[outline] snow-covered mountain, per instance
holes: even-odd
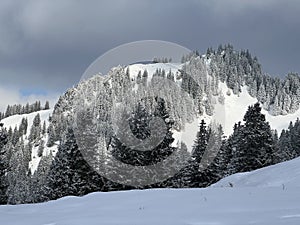
[[[95,193],[82,197],[68,197],[55,201],[40,204],[12,206],[0,206],[1,224],[12,225],[61,225],[65,224],[80,225],[84,223],[91,225],[109,224],[128,225],[134,224],[145,225],[196,225],[205,224],[233,225],[250,224],[263,225],[267,224],[278,225],[284,224],[295,225],[300,223],[300,197],[299,193],[300,179],[300,157],[294,160],[248,173],[236,175],[226,178],[212,187],[201,189],[166,189],[162,190],[158,189],[153,190],[101,193]],[[227,186],[228,182],[233,182],[233,187]]]
[[[53,110],[46,110],[28,114],[11,116],[2,120],[6,129],[10,128],[9,143],[3,146],[6,163],[15,169],[9,171],[9,203],[13,204],[44,201],[61,197],[70,194],[82,195],[98,190],[105,191],[129,189],[151,184],[160,184],[153,187],[204,187],[229,174],[244,171],[248,171],[294,158],[300,155],[300,149],[297,143],[300,112],[300,77],[296,74],[290,74],[284,79],[273,78],[263,73],[257,59],[252,57],[248,51],[235,52],[230,45],[222,49],[201,56],[194,54],[184,57],[182,63],[138,63],[112,68],[107,75],[96,75],[80,82],[77,86],[68,90],[59,99]],[[135,166],[156,164],[160,161],[164,162],[174,151],[174,162],[162,168],[164,173],[147,175]],[[203,167],[209,171],[198,171],[199,163],[194,155],[196,145],[201,149],[201,141],[197,134],[202,119],[205,125],[202,127],[205,149],[199,150],[199,158],[210,162]],[[137,174],[144,174],[141,178],[156,177],[161,174],[168,174],[168,170],[173,171],[170,175],[151,183],[135,185],[131,183]],[[249,111],[248,119],[253,125],[252,116],[260,126],[259,133],[256,127],[247,126],[243,120],[245,113]],[[111,168],[113,160],[123,163],[118,172]],[[202,151],[212,153],[205,148],[213,149],[216,155],[206,156]],[[55,183],[58,177],[60,181],[74,182],[63,185]],[[127,181],[110,180],[116,175]],[[274,130],[280,134],[282,129],[288,129],[281,138]],[[129,176],[124,176],[121,172],[128,168]],[[24,117],[27,118],[26,132],[24,132]],[[251,146],[250,136],[254,138],[255,147]],[[260,113],[262,106],[267,122]],[[59,187],[66,188],[66,192],[61,191]],[[76,186],[75,190],[67,189],[72,186]],[[120,183],[132,187],[118,186]],[[87,173],[91,178],[81,175]],[[152,144],[150,149],[145,143]],[[97,183],[90,182],[96,178]],[[45,188],[45,184],[53,186]],[[222,129],[227,138],[223,137]],[[251,108],[257,102],[261,103]],[[244,160],[249,164],[243,165]],[[92,151],[96,155],[89,155]],[[213,137],[206,140],[209,135]],[[147,152],[141,153],[141,149]]]
[[[224,117],[222,123],[225,135],[228,136],[232,133],[234,124],[243,120],[243,117],[249,105],[255,104],[258,100],[257,98],[253,97],[249,94],[249,88],[246,84],[242,87],[238,95],[232,93],[232,90],[228,87],[226,83],[220,82],[218,84],[218,95],[214,99],[215,105],[213,115],[211,116],[204,111],[203,115],[199,115],[196,113],[184,123],[180,130],[174,129],[173,132],[173,137],[175,138],[174,145],[181,141],[185,142],[190,152],[192,151],[192,147],[197,133],[200,122],[203,119],[209,123],[211,121],[217,118],[214,114],[219,111],[224,114]],[[81,83],[76,87],[67,91],[66,95],[61,97],[54,111],[54,114],[60,114],[62,111],[64,115],[72,114],[78,100],[79,99],[89,98],[89,95],[97,95],[97,92],[101,92],[96,84],[105,82],[110,79],[110,76],[116,75],[112,72],[109,76],[95,76],[88,80]],[[170,72],[176,77],[175,81],[178,85],[180,87],[182,80],[181,76],[183,64],[175,63],[149,63],[145,64],[133,64],[124,68],[116,68],[115,70],[123,70],[123,76],[127,68],[129,72],[131,81],[136,81],[140,73],[147,71],[147,82],[151,82],[151,80],[157,71],[165,71],[166,74]],[[27,134],[29,134],[34,117],[39,113],[41,117],[41,124],[45,121],[48,129],[49,123],[49,118],[52,114],[53,109],[48,110],[44,110],[28,114],[11,116],[2,120],[5,128],[9,129],[9,126],[13,128],[20,125],[22,118],[28,118],[28,123]],[[276,129],[280,133],[282,129],[287,129],[290,121],[295,121],[300,115],[300,109],[293,113],[284,115],[272,115],[272,112],[263,109],[263,113],[266,115],[266,119],[270,124],[272,129]],[[36,170],[41,157],[37,157],[38,146],[33,148],[32,155],[32,161],[30,162],[30,166],[32,173]],[[57,145],[48,148],[45,143],[45,147],[44,155],[49,154],[51,150],[54,154],[57,152]],[[221,96],[225,97],[221,105],[217,99]],[[48,138],[47,135],[43,138],[46,144]],[[132,90],[137,90],[138,88],[136,83]],[[96,85],[96,88],[92,89],[89,87]],[[92,90],[91,94],[87,90]],[[26,140],[27,136],[24,137]]]
[[[172,73],[172,80],[178,88],[178,92],[162,93],[168,91],[168,87],[161,87],[158,91],[154,85],[151,91],[158,95],[162,94],[165,98],[170,99],[172,106],[169,108],[172,119],[178,122],[172,134],[175,139],[175,145],[181,141],[185,142],[190,152],[192,150],[192,146],[196,136],[200,122],[203,118],[208,123],[219,123],[223,126],[224,134],[228,136],[232,134],[234,124],[243,120],[244,115],[248,107],[259,101],[256,97],[251,96],[249,92],[250,87],[245,84],[242,85],[238,93],[234,94],[234,92],[226,83],[219,80],[215,81],[216,78],[211,75],[209,67],[209,61],[205,60],[205,64],[200,64],[203,68],[198,69],[196,76],[204,76],[206,81],[199,81],[204,83],[202,88],[209,92],[217,92],[214,94],[204,92],[201,97],[201,104],[197,105],[196,101],[192,99],[191,94],[187,94],[186,90],[182,90],[183,83],[183,79],[182,75],[185,64],[161,63],[135,64],[128,66],[115,68],[106,76],[95,76],[81,83],[76,87],[69,90],[65,95],[61,97],[54,111],[54,117],[61,114],[73,116],[77,109],[93,105],[99,108],[99,102],[104,105],[107,99],[101,99],[100,95],[109,95],[103,84],[107,84],[114,90],[112,95],[115,95],[113,102],[107,102],[113,106],[109,109],[104,109],[114,112],[118,106],[123,105],[122,102],[130,108],[145,96],[146,89],[141,88],[141,83],[146,82],[150,87],[152,78],[158,75],[167,76]],[[270,124],[271,128],[281,133],[282,129],[287,129],[289,125],[290,121],[295,121],[300,115],[300,108],[293,113],[274,115],[272,109],[263,109],[266,119]],[[119,85],[113,84],[120,82],[124,86],[125,79],[127,72],[130,79],[129,90],[135,93],[126,97],[121,92],[125,93]],[[143,74],[146,70],[147,78],[143,81]],[[200,106],[201,114],[197,111]],[[214,88],[208,87],[213,84]],[[196,72],[189,68],[192,72]],[[199,58],[197,60],[201,62]]]

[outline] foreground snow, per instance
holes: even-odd
[[[136,224],[141,225],[192,225],[227,224],[231,225],[258,224],[266,225],[287,224],[300,224],[300,201],[299,188],[291,188],[284,190],[280,188],[206,188],[208,189],[165,190],[132,191],[126,192],[104,193],[97,193],[91,194],[82,198],[68,197],[60,200],[42,204],[13,206],[0,206],[1,224],[10,225],[80,225],[84,224],[91,225],[107,225],[111,224],[115,225],[119,225],[123,224],[130,225]]]
[[[0,224],[11,225],[79,225],[85,224],[90,225],[135,225],[207,225],[214,224],[241,225],[248,224],[275,225],[282,224],[295,225],[300,224],[300,158],[249,173],[237,174],[226,178],[211,187],[203,189],[155,190],[102,193],[94,193],[84,197],[69,197],[41,204],[12,206],[0,206]],[[233,187],[228,187],[229,182],[233,183]]]
[[[217,183],[211,186],[216,187],[229,187],[230,185],[234,187],[278,187],[285,188],[296,187],[300,188],[300,164],[300,157],[293,160],[285,162],[264,168],[254,171],[246,173],[240,173],[232,175],[223,179]],[[300,195],[300,189],[299,190]]]

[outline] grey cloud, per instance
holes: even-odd
[[[300,38],[300,2],[295,0],[279,1],[280,0],[248,1],[230,0],[226,1],[220,0],[205,1],[189,0],[184,1],[168,0],[164,1],[152,0],[139,1],[135,0],[95,1],[48,0],[40,1],[36,0],[20,1],[2,0],[0,6],[0,83],[8,83],[18,86],[27,86],[28,88],[41,87],[51,91],[62,91],[78,82],[85,69],[99,56],[114,47],[128,42],[146,39],[157,39],[174,42],[192,49],[197,49],[202,52],[211,46],[216,47],[221,43],[231,43],[237,48],[249,48],[251,52],[259,58],[266,72],[277,75],[283,75],[289,71],[300,71],[299,59],[300,49],[298,42]]]

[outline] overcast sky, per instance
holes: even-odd
[[[216,48],[220,44],[232,43],[236,49],[248,49],[258,57],[263,66],[264,71],[276,76],[283,76],[290,71],[300,72],[300,1],[296,0],[186,0],[179,1],[171,0],[48,0],[0,0],[0,108],[9,102],[26,101],[30,98],[51,98],[77,83],[85,70],[96,58],[112,48],[124,43],[147,39],[154,39],[174,42],[188,48],[202,52],[211,46]]]

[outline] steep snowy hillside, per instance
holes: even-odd
[[[227,178],[212,187],[201,189],[155,190],[100,193],[94,193],[81,198],[69,197],[46,203],[30,205],[8,206],[0,206],[1,224],[10,225],[79,225],[83,224],[96,225],[121,224],[128,225],[136,224],[143,225],[205,225],[209,224],[230,225],[253,224],[264,225],[268,224],[277,225],[295,225],[300,223],[300,195],[299,191],[300,181],[300,157],[289,162],[283,163],[250,173],[235,175]],[[228,182],[233,182],[233,188],[227,187]],[[282,184],[286,185],[285,189]]]
[[[198,130],[198,126],[201,120],[204,119],[208,122],[215,119],[222,117],[222,115],[216,115],[216,113],[224,113],[225,117],[220,119],[223,121],[218,121],[223,125],[225,135],[229,135],[233,132],[233,128],[234,124],[238,122],[243,120],[243,117],[249,105],[253,105],[258,101],[257,98],[251,97],[249,93],[249,88],[246,84],[241,88],[241,92],[237,95],[232,92],[225,83],[219,82],[218,87],[219,91],[218,96],[224,96],[224,104],[220,104],[216,99],[215,111],[213,116],[209,116],[204,111],[204,115],[196,119],[191,123],[187,123],[185,129],[178,133],[175,131],[175,138],[182,137],[182,140],[184,140],[189,148],[192,146],[194,138]],[[155,64],[138,64],[130,65],[129,69],[132,80],[137,78],[139,71],[147,71],[149,76],[148,77],[148,81],[152,79],[153,74],[158,70],[165,70],[166,72],[170,71],[178,76],[183,65],[181,64],[175,64],[169,63],[165,64],[161,63]],[[283,129],[287,129],[290,121],[296,121],[297,118],[300,117],[300,109],[293,113],[284,115],[278,115],[276,116],[272,115],[270,111],[263,109],[262,112],[266,115],[266,119],[270,124],[272,129],[276,129],[280,133]],[[181,81],[179,78],[179,83]]]
[[[174,99],[174,106],[171,110],[171,115],[179,114],[181,116],[180,120],[182,124],[179,124],[180,129],[172,129],[174,140],[173,146],[178,146],[182,140],[186,145],[191,153],[200,122],[203,118],[207,123],[214,122],[218,122],[222,124],[226,136],[229,136],[233,131],[234,124],[242,120],[248,106],[257,102],[256,98],[250,96],[248,86],[244,85],[241,89],[239,94],[234,94],[232,89],[228,88],[227,84],[220,81],[217,84],[217,91],[216,95],[211,96],[214,107],[212,114],[207,112],[207,110],[203,110],[203,115],[195,114],[194,104],[186,104],[183,108],[188,111],[177,111],[182,101],[186,101],[186,99],[180,99],[179,94],[172,93],[168,96]],[[107,76],[96,76],[80,84],[76,87],[68,91],[64,97],[63,95],[55,108],[54,118],[60,117],[61,111],[63,115],[73,115],[74,108],[78,105],[77,101],[84,99],[90,99],[91,96],[106,95],[105,87],[95,85],[100,83],[105,84],[108,80],[114,89],[111,79],[122,79],[117,76],[125,76],[125,72],[128,68],[130,79],[135,83],[132,88],[139,96],[138,86],[135,82],[139,76],[143,76],[144,71],[147,71],[147,83],[151,83],[152,78],[159,73],[171,74],[180,91],[183,80],[182,75],[182,69],[185,64],[163,63],[148,64],[134,64],[124,68],[123,74],[117,75],[113,71]],[[49,127],[49,121],[48,119],[53,110],[44,110],[38,112],[25,115],[16,115],[2,120],[6,128],[19,126],[23,117],[28,118],[28,123],[27,134],[29,134],[34,117],[39,113],[41,117],[41,123],[46,122],[46,126]],[[263,110],[263,112],[266,116],[267,121],[269,121],[272,129],[277,129],[280,135],[281,129],[287,129],[290,121],[295,121],[300,115],[300,109],[294,113],[274,116],[269,111]],[[32,158],[30,163],[30,167],[32,172],[36,171],[38,165],[41,158],[37,156],[38,146],[34,146],[32,150]],[[57,144],[50,147],[45,146],[44,155],[57,152]],[[208,73],[208,71],[204,71],[205,76],[207,76],[208,82],[212,82],[213,78]],[[43,141],[47,144],[48,136],[43,136]],[[221,104],[218,98],[223,97],[223,101]],[[204,94],[203,98],[204,102],[208,96]],[[208,67],[210,62],[205,63],[204,67]],[[115,70],[122,70],[122,67]],[[117,106],[119,103],[115,103]]]
[[[23,118],[26,118],[28,122],[27,130],[26,135],[23,136],[24,141],[25,139],[25,144],[27,144],[31,128],[33,124],[34,119],[39,113],[42,126],[43,125],[45,121],[46,125],[46,129],[48,128],[49,124],[49,118],[52,114],[53,109],[48,109],[50,110],[43,110],[27,114],[17,115],[11,116],[0,121],[4,124],[4,126],[7,130],[11,127],[13,129],[20,126]],[[29,170],[30,168],[32,174],[36,171],[38,166],[41,159],[42,158],[38,156],[38,151],[39,147],[37,144],[36,146],[32,146],[31,161],[29,163]],[[40,139],[43,141],[44,145],[43,156],[46,156],[50,154],[55,155],[57,151],[57,145],[55,145],[51,147],[47,147],[46,145],[48,138],[48,134],[46,134]]]
[[[49,117],[51,116],[53,109],[48,109],[50,110],[43,110],[35,112],[29,114],[17,115],[11,116],[0,121],[4,124],[4,127],[8,129],[11,127],[13,128],[20,125],[23,118],[27,118],[28,120],[28,126],[27,133],[31,132],[30,131],[30,128],[33,122],[34,117],[38,114],[40,114],[42,124],[45,121],[48,126],[49,122]]]
[[[198,129],[201,120],[204,119],[206,123],[215,122],[222,124],[225,135],[228,136],[232,133],[234,124],[243,120],[243,117],[249,105],[255,104],[258,100],[249,94],[250,87],[244,84],[237,95],[225,82],[216,81],[217,77],[212,77],[208,69],[210,61],[205,61],[202,65],[200,59],[196,57],[193,67],[192,63],[184,64],[162,63],[134,64],[123,68],[119,67],[112,69],[108,75],[104,76],[95,76],[87,80],[82,82],[77,86],[67,91],[65,95],[61,97],[54,111],[54,119],[63,115],[72,117],[78,108],[86,108],[95,105],[95,108],[102,108],[104,104],[108,104],[102,113],[108,117],[115,117],[118,106],[123,105],[122,102],[126,102],[126,107],[131,107],[147,93],[163,94],[168,101],[171,101],[170,114],[177,122],[177,126],[173,130],[174,146],[177,146],[181,141],[185,142],[189,151],[191,151]],[[200,105],[184,89],[184,79],[190,82],[188,79],[183,77],[182,71],[183,67],[188,65],[188,73],[196,73],[194,78],[203,77],[196,82],[202,83],[202,90],[207,89],[208,93],[202,93],[202,101]],[[270,111],[262,110],[270,124],[272,129],[276,129],[280,135],[282,129],[287,129],[290,121],[295,121],[300,115],[300,109],[291,114],[273,116]],[[177,87],[177,91],[169,90],[166,86],[158,87],[151,87],[151,83],[154,76],[160,76],[169,77]],[[198,106],[203,113],[201,117],[197,111]],[[145,82],[150,86],[144,90]],[[112,94],[107,88],[113,89]],[[211,104],[214,107],[206,107]],[[134,93],[128,94],[131,90]],[[127,82],[127,75],[129,80]]]
[[[282,188],[289,187],[287,188],[294,187],[300,187],[300,158],[297,158],[290,161],[285,162],[274,165],[246,173],[240,173],[232,175],[221,180],[212,186],[215,187],[227,187],[231,186],[240,188],[241,187],[277,187]]]

